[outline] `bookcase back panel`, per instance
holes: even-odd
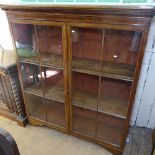
[[[137,57],[139,50],[141,38],[141,32],[136,31],[132,31],[114,30],[106,30],[105,37],[104,52],[103,61],[113,62],[116,63],[120,63],[129,65],[133,65],[135,66],[137,58]]]

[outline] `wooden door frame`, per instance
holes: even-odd
[[[65,112],[65,120],[66,128],[65,126],[67,132],[69,129],[69,124],[68,120],[69,115],[68,106],[68,93],[67,76],[67,50],[66,27],[66,23],[62,22],[54,22],[46,20],[25,20],[9,19],[9,26],[11,33],[12,40],[14,44],[14,48],[16,51],[17,64],[19,75],[20,82],[22,90],[22,92],[24,99],[24,103],[26,108],[26,112],[29,120],[29,118],[30,118],[38,120],[44,122],[44,121],[37,118],[34,118],[32,115],[31,117],[28,108],[28,106],[25,95],[24,91],[23,82],[20,70],[20,61],[18,57],[17,50],[17,48],[15,46],[15,42],[13,32],[11,25],[12,24],[28,24],[36,26],[46,26],[57,27],[61,27],[62,35],[62,39],[63,57],[63,68],[64,86],[64,94],[65,98],[64,102],[65,106],[64,108]],[[57,125],[52,124],[52,126],[56,126],[54,127],[59,128],[59,126]],[[41,65],[39,60],[38,64],[41,69]],[[45,109],[44,108],[46,116],[47,115],[46,108]],[[43,102],[45,108],[45,103],[43,100]],[[63,130],[63,127],[60,126],[60,129],[62,128]],[[37,52],[39,53],[39,49]],[[40,60],[40,56],[39,54],[39,58]],[[51,68],[53,67],[51,66],[50,66]],[[43,98],[44,100],[44,97]]]
[[[73,129],[72,124],[72,119],[73,121],[72,114],[72,103],[71,99],[72,87],[72,44],[71,29],[72,27],[77,28],[84,28],[97,29],[116,30],[133,31],[137,31],[142,33],[141,39],[138,56],[137,57],[135,71],[133,80],[131,86],[130,96],[128,102],[127,114],[126,116],[125,123],[121,139],[121,143],[119,148],[123,149],[125,146],[125,142],[129,127],[130,120],[132,112],[133,104],[134,104],[134,100],[138,83],[143,57],[148,34],[148,28],[146,27],[142,27],[138,25],[124,25],[120,24],[114,25],[110,24],[84,23],[67,23],[67,33],[68,51],[68,73],[69,77],[68,80],[69,95],[69,105],[70,117],[69,130],[71,133]],[[111,144],[114,146],[116,145]],[[91,136],[90,138],[92,139]],[[94,139],[96,139],[95,137]]]

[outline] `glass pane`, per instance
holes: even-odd
[[[73,130],[82,133],[84,133],[90,136],[94,136],[95,134],[95,130],[97,115],[97,110],[98,92],[98,84],[99,80],[98,76],[96,76],[80,73],[76,72],[72,72],[72,104],[74,105],[73,108]],[[91,117],[92,119],[92,120],[90,119]]]
[[[125,118],[127,114],[128,104],[130,94],[131,86],[132,83],[131,82],[127,82],[116,80],[109,79],[103,78],[101,79],[100,92],[100,97],[98,106],[98,110],[101,112],[103,112],[112,115]]]
[[[42,97],[43,93],[41,79],[40,69],[38,65],[31,64],[27,63],[22,63],[21,61],[20,66],[20,70],[22,75],[22,79],[24,88],[24,90],[30,93],[36,94],[39,95],[41,95]]]
[[[12,23],[13,36],[14,36],[17,52],[19,59],[23,59],[27,61],[36,61],[34,62],[38,61],[38,53],[36,51],[36,46],[35,33],[34,26],[30,24],[18,24],[14,23],[13,25]]]
[[[95,137],[96,130],[96,126],[97,112],[96,112],[92,110],[86,109],[81,107],[75,106],[73,105],[72,109],[73,117],[73,132],[76,132],[81,134],[90,136],[91,137]]]
[[[95,29],[77,28],[73,28],[71,29],[72,41],[72,59],[73,70],[77,70],[90,72],[97,73],[101,71],[101,64],[100,62],[101,58],[102,42],[103,32],[104,31]]]
[[[41,69],[43,81],[44,91],[44,96],[47,98],[51,98],[49,99],[55,100],[59,102],[63,102],[64,104],[64,85],[63,70],[59,69],[56,69],[42,66]]]
[[[89,75],[81,73],[73,72],[72,77],[72,102],[73,104],[78,106],[94,110],[97,110],[98,91],[98,76]]]
[[[125,121],[123,119],[115,117],[109,116],[105,114],[101,113],[98,113],[98,120],[97,127],[96,138],[104,141],[107,142],[120,146],[121,144],[121,140],[123,139],[121,139],[123,135],[124,125],[125,127]]]
[[[34,117],[39,119],[44,120],[46,119],[45,115],[45,111],[43,102],[43,98],[39,96],[30,94],[29,93],[25,93],[26,99],[27,102],[30,115]]]
[[[45,99],[44,102],[45,100],[47,115],[47,121],[56,125],[60,126],[65,127],[65,104],[61,102],[53,101],[49,99]]]
[[[62,67],[63,65],[62,54],[63,56],[62,45],[62,32],[61,27],[43,26],[37,26],[37,31],[38,41],[40,56],[40,60],[42,64],[47,64],[58,67]]]
[[[137,58],[140,44],[141,38],[141,32],[126,31],[110,30],[106,30],[105,34],[104,43],[104,47],[103,62],[102,71],[103,73],[114,74],[113,76],[122,76],[123,79],[123,76],[129,79],[132,79],[134,75],[134,71]]]

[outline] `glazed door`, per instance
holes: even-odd
[[[65,98],[65,90],[67,89],[65,83],[64,78],[65,80],[64,74],[65,76],[65,62],[66,56],[64,35],[65,33],[65,26],[61,24],[57,23],[55,24],[57,25],[38,25],[36,26],[37,38],[38,45],[37,46],[39,51],[40,57],[40,63],[42,75],[43,90],[44,102],[46,110],[46,118],[49,123],[60,126],[61,127],[66,127],[65,112],[66,103]]]
[[[70,45],[69,50],[70,66],[69,70],[71,75],[70,82],[70,88],[71,92],[70,97],[71,107],[72,111],[71,116],[72,117],[71,128],[72,132],[94,138],[119,147],[121,146],[128,111],[128,107],[130,99],[131,90],[134,77],[135,70],[141,39],[142,34],[138,31],[126,30],[117,30],[113,26],[110,30],[101,25],[96,25],[82,24],[82,26],[78,24],[71,24],[68,28],[68,33],[70,37],[69,42]]]
[[[24,24],[19,22],[17,23],[12,23],[11,25],[15,41],[16,48],[19,62],[19,69],[22,76],[23,86],[25,97],[26,102],[28,106],[29,116],[45,121],[51,124],[59,127],[66,128],[67,126],[67,116],[64,114],[67,108],[65,96],[66,96],[67,85],[65,81],[66,77],[66,65],[65,61],[66,57],[66,50],[65,27],[64,23],[38,22],[34,22],[30,21],[30,24]]]

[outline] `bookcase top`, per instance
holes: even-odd
[[[143,6],[133,5],[94,5],[87,5],[77,4],[73,5],[73,4],[68,5],[56,4],[40,4],[42,5],[22,4],[18,5],[12,4],[8,4],[4,5],[0,5],[0,8],[7,11],[26,11],[28,10],[33,12],[37,11],[44,12],[61,12],[63,11],[65,13],[78,13],[82,12],[82,11],[87,13],[89,12],[93,13],[95,12],[99,14],[107,14],[124,15],[128,15],[147,16],[151,16],[155,15],[155,7],[150,5]]]

